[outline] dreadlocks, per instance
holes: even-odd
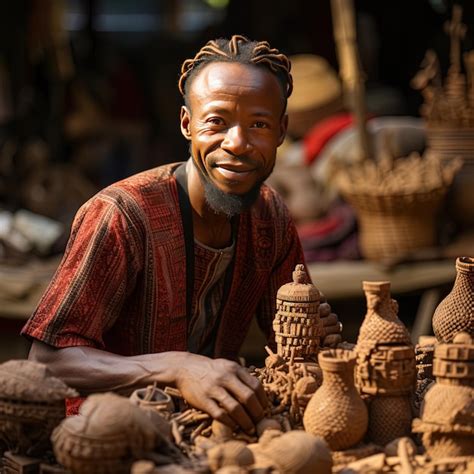
[[[235,35],[230,40],[224,39],[219,39],[210,41],[198,52],[194,58],[185,60],[182,66],[178,87],[186,102],[190,84],[196,73],[206,65],[212,62],[234,62],[259,66],[263,66],[275,75],[281,84],[285,100],[291,95],[293,87],[293,81],[290,72],[291,64],[288,58],[276,49],[270,47],[269,43],[265,41],[258,42],[250,40],[243,36]]]

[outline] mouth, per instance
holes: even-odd
[[[215,163],[214,168],[226,179],[232,181],[245,181],[256,169],[244,165],[240,165],[224,163]]]

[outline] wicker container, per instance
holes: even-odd
[[[458,158],[462,158],[463,164],[461,170],[454,179],[452,187],[448,196],[448,208],[449,214],[455,221],[459,225],[466,228],[474,226],[474,200],[472,197],[472,191],[474,184],[474,128],[438,127],[427,127],[427,153],[437,157],[446,162]]]
[[[395,194],[391,195],[355,194],[344,192],[344,197],[355,209],[359,224],[359,240],[362,255],[368,259],[377,260],[402,258],[419,249],[430,247],[436,244],[436,217],[448,189],[448,185],[433,190],[416,194]]]

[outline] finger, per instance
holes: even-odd
[[[226,384],[225,387],[243,406],[254,421],[259,421],[264,415],[264,410],[258,399],[256,393],[250,388],[236,377],[235,377]]]
[[[245,383],[255,393],[262,408],[265,409],[268,404],[268,400],[262,385],[258,379],[250,374],[246,369],[240,368],[237,373],[241,381]]]
[[[334,334],[340,334],[341,330],[340,324],[338,322],[338,324],[327,326],[324,327],[324,331],[325,335]]]
[[[320,319],[323,325],[324,326],[328,326],[337,325],[338,321],[338,318],[336,314],[334,313],[332,313],[327,316]]]
[[[229,415],[231,419],[245,431],[249,433],[253,433],[255,431],[255,427],[251,419],[242,406],[236,399],[229,394],[225,389],[222,388],[215,392],[216,393],[212,396],[225,411]]]
[[[331,313],[331,306],[327,303],[321,303],[319,307],[319,314],[321,318],[326,317]]]
[[[342,338],[340,334],[330,334],[324,338],[322,346],[327,347],[335,347],[340,343],[342,342]]]
[[[198,408],[204,411],[209,414],[212,418],[217,420],[234,429],[236,428],[236,424],[225,410],[218,405],[214,400],[210,399],[204,399]]]

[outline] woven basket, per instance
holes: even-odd
[[[474,199],[472,194],[472,190],[474,186],[474,128],[434,127],[427,127],[427,153],[439,157],[442,161],[447,162],[457,157],[463,158],[463,166],[455,178],[448,199],[448,204],[450,216],[453,217],[457,224],[465,228],[474,226]]]
[[[364,257],[371,260],[400,259],[419,249],[430,247],[436,244],[436,215],[447,192],[449,186],[444,186],[430,191],[407,195],[402,194],[394,195],[376,195],[343,193],[345,198],[355,209],[359,224],[359,237],[361,252]]]

